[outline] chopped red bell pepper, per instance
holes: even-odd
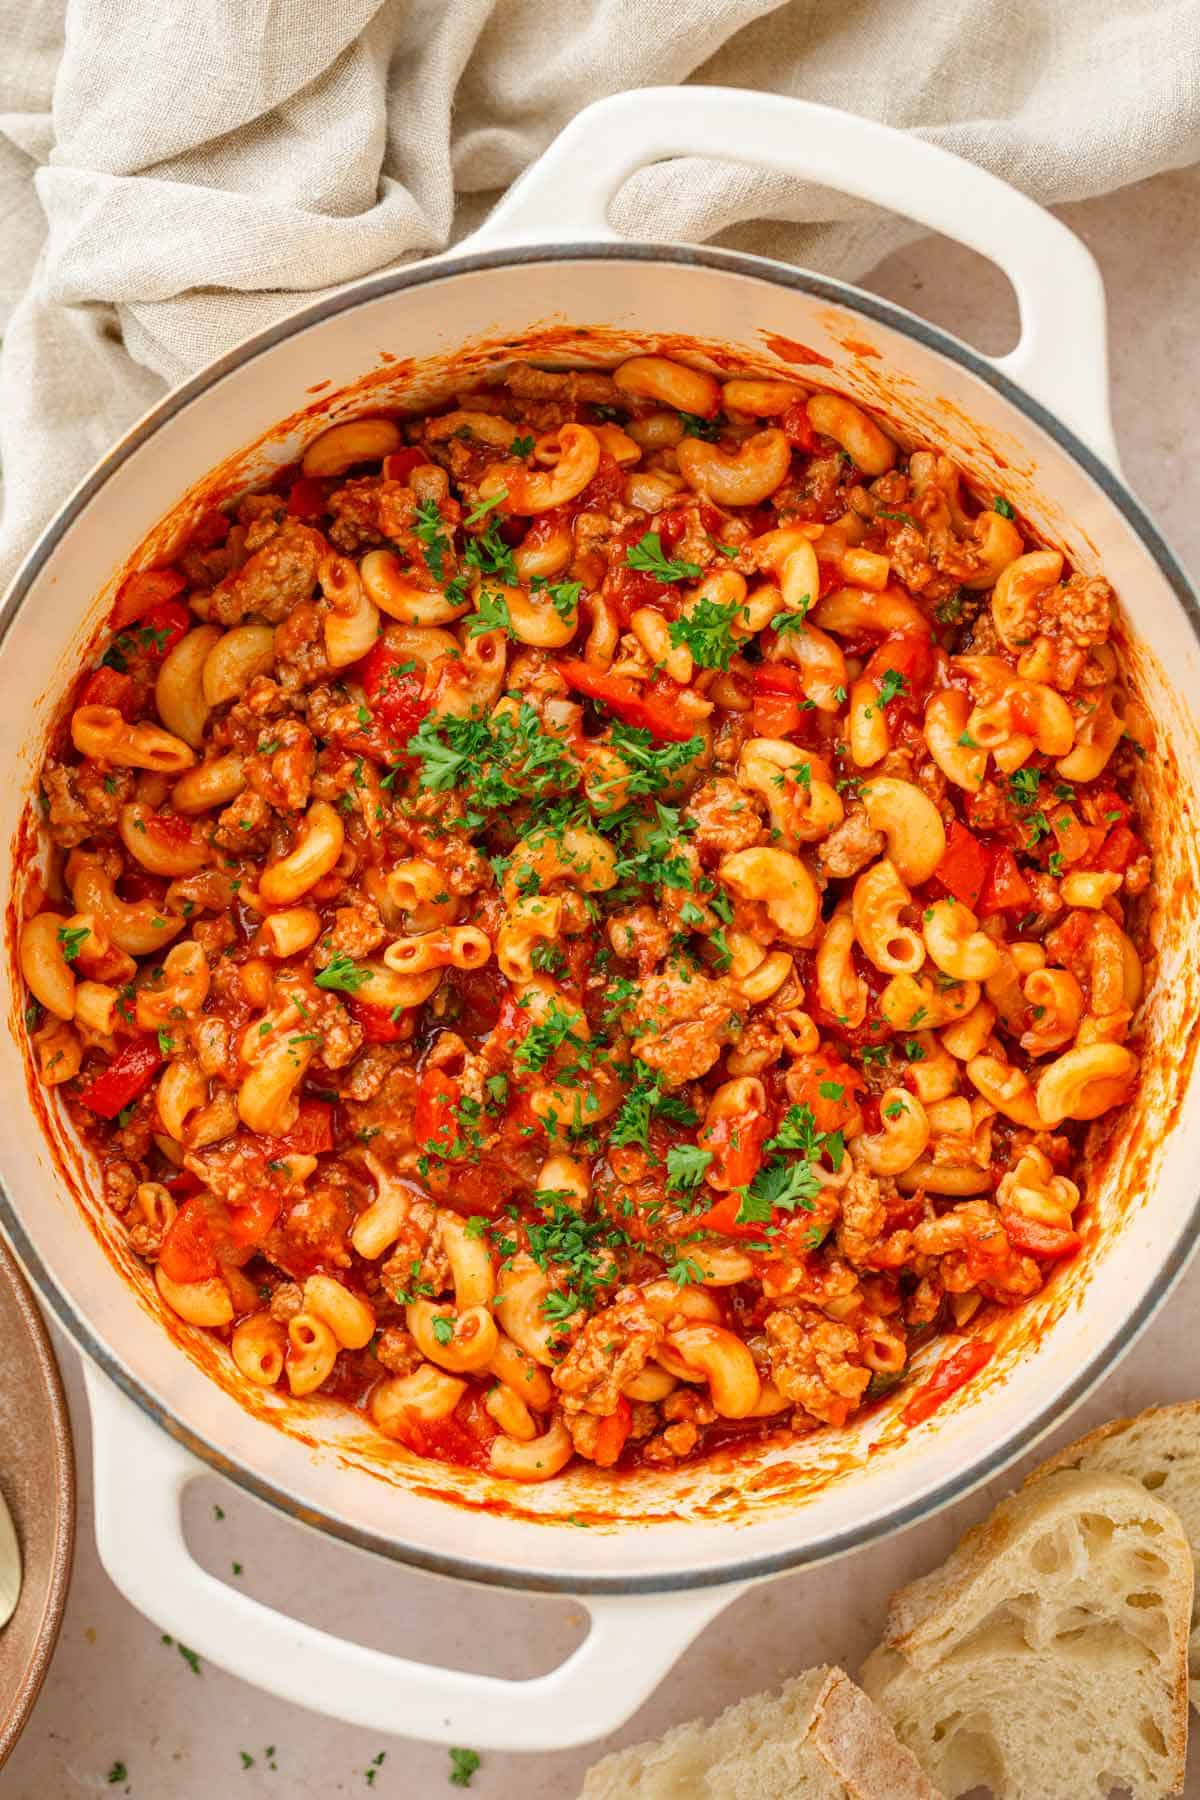
[[[208,1203],[203,1195],[195,1195],[183,1203],[163,1238],[158,1257],[159,1266],[170,1280],[184,1285],[211,1279],[218,1274],[219,1263],[208,1213]]]
[[[82,1103],[102,1118],[112,1119],[144,1093],[164,1060],[156,1038],[149,1035],[141,1035],[127,1042],[104,1071],[84,1088],[79,1097]]]
[[[851,1121],[860,1105],[855,1095],[865,1087],[862,1074],[831,1053],[820,1052],[808,1055],[793,1063],[788,1085],[789,1096],[794,1103],[807,1105],[812,1112],[816,1130],[830,1134],[842,1129]]]
[[[737,1215],[741,1207],[742,1197],[737,1191],[725,1195],[692,1221],[694,1228],[719,1235],[744,1238],[761,1238],[765,1227],[762,1223],[739,1222]]]
[[[915,1426],[927,1420],[943,1403],[986,1365],[996,1346],[983,1340],[972,1340],[953,1351],[938,1364],[928,1382],[916,1392],[901,1414],[904,1423]]]
[[[232,518],[217,507],[212,507],[199,517],[189,533],[190,547],[198,549],[211,548],[224,543],[232,527]]]
[[[388,455],[383,459],[382,474],[384,479],[401,483],[405,482],[414,469],[429,462],[428,454],[419,447],[410,446]]]
[[[1010,1247],[1021,1253],[1043,1260],[1055,1260],[1072,1255],[1080,1248],[1082,1241],[1079,1233],[1070,1228],[1053,1226],[1027,1216],[1019,1212],[1002,1210],[1001,1221]]]
[[[934,659],[930,640],[927,636],[910,633],[885,638],[877,647],[864,669],[864,677],[874,682],[884,701],[884,710],[889,726],[894,727],[902,717],[920,718],[934,671]]]
[[[984,915],[997,911],[1024,911],[1028,909],[1033,898],[1033,891],[1019,869],[1011,849],[1003,844],[993,850],[987,878],[984,883],[976,910]]]
[[[318,1155],[332,1150],[334,1142],[333,1107],[330,1102],[306,1096],[300,1102],[296,1120],[286,1132],[261,1137],[260,1142],[269,1160],[278,1160],[290,1154],[301,1155]]]
[[[755,732],[768,737],[789,737],[801,732],[815,710],[814,703],[805,697],[802,672],[789,664],[765,662],[755,666],[752,678],[752,721]]]
[[[176,569],[165,568],[140,571],[127,578],[118,593],[109,622],[113,631],[120,631],[164,602],[172,600],[186,588],[187,582],[183,574]]]
[[[414,1139],[418,1149],[424,1150],[430,1145],[444,1156],[459,1137],[456,1111],[462,1084],[438,1068],[426,1068],[422,1074],[417,1092],[414,1120]]]
[[[632,1410],[629,1402],[624,1396],[620,1396],[614,1413],[600,1420],[596,1433],[593,1459],[599,1467],[611,1467],[617,1462],[628,1438],[632,1427]]]
[[[778,418],[776,423],[794,447],[809,455],[820,452],[821,444],[808,416],[806,397],[801,397],[791,403]]]
[[[165,658],[194,625],[193,617],[187,606],[179,600],[168,600],[153,608],[142,617],[138,631],[150,634],[144,643],[139,637],[135,642],[152,656],[159,659]]]
[[[162,1184],[175,1201],[180,1202],[200,1191],[203,1184],[191,1170],[181,1169],[165,1178]]]
[[[326,497],[324,480],[318,478],[299,476],[288,493],[287,508],[289,515],[304,520],[320,517],[326,511]]]
[[[656,738],[679,742],[686,741],[695,734],[695,724],[684,718],[667,694],[641,688],[631,680],[599,670],[581,659],[569,658],[558,661],[558,671],[574,689],[606,705],[613,714],[625,724],[648,731]]]
[[[103,664],[88,676],[80,695],[79,702],[81,706],[107,707],[117,711],[127,720],[132,719],[137,703],[133,680],[128,674]]]
[[[1123,873],[1138,858],[1149,853],[1147,844],[1123,822],[1115,825],[1109,830],[1091,861],[1091,866],[1101,871]]]
[[[725,1116],[719,1116],[701,1130],[698,1136],[699,1147],[711,1153],[712,1160],[705,1174],[709,1184],[721,1191],[745,1187],[757,1174],[762,1162],[762,1146],[770,1130],[769,1119],[760,1111],[747,1111]]]
[[[242,1248],[260,1245],[277,1222],[283,1203],[282,1193],[264,1187],[255,1190],[248,1200],[227,1206],[227,1234],[230,1242]]]
[[[415,732],[429,710],[431,702],[424,694],[424,672],[420,666],[410,667],[382,637],[358,666],[367,702],[373,716],[399,747],[403,747]]]
[[[990,858],[988,852],[971,831],[956,820],[951,823],[947,835],[947,848],[935,872],[935,877],[954,898],[973,910],[977,909],[990,869]]]
[[[381,1045],[403,1041],[411,1035],[411,1020],[408,1014],[402,1012],[398,1017],[393,1015],[393,1009],[367,1002],[356,996],[347,996],[346,1004],[353,1018],[362,1027],[366,1043]]]

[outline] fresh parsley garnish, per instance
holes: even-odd
[[[668,1151],[666,1160],[667,1178],[666,1183],[668,1190],[682,1191],[697,1188],[713,1159],[713,1153],[698,1146],[685,1144],[672,1146]]]
[[[670,643],[675,647],[686,646],[699,667],[726,670],[737,647],[731,626],[741,610],[740,602],[735,601],[724,604],[707,599],[701,599],[693,604],[689,611],[669,624]]]
[[[314,976],[315,985],[323,989],[340,991],[353,994],[371,979],[371,971],[357,964],[344,952],[336,951],[327,965]]]
[[[700,578],[702,572],[701,566],[688,561],[668,558],[664,553],[659,531],[648,531],[627,552],[627,563],[630,568],[650,575],[665,584]]]
[[[58,943],[62,950],[65,961],[72,962],[78,957],[91,932],[87,925],[76,928],[59,927],[56,934]]]

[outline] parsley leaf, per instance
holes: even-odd
[[[451,1785],[466,1788],[470,1787],[472,1778],[481,1765],[481,1757],[472,1749],[451,1748],[449,1752],[452,1767],[449,1779]]]
[[[886,705],[895,698],[908,692],[906,678],[899,672],[891,667],[884,671],[879,683],[879,701],[881,705]]]
[[[660,533],[648,530],[627,552],[627,563],[630,568],[650,575],[664,583],[670,583],[699,578],[703,572],[699,565],[683,560],[673,560],[664,555]]]
[[[477,611],[465,621],[469,636],[474,638],[494,629],[501,629],[511,636],[515,636],[507,601],[502,594],[482,590],[477,603]]]
[[[1015,516],[1014,509],[1006,499],[997,495],[993,500],[991,511],[1011,521]]]
[[[317,973],[314,979],[316,986],[328,990],[335,990],[353,994],[371,979],[371,970],[357,965],[345,952],[337,951],[333,955],[326,967]]]
[[[694,660],[699,667],[726,670],[737,646],[732,630],[733,622],[742,608],[737,600],[725,604],[702,598],[693,604],[689,611],[669,624],[669,638],[673,647],[686,646],[691,652]]]
[[[90,927],[85,925],[77,928],[59,926],[56,935],[66,962],[71,963],[78,957],[90,933]]]
[[[679,415],[684,427],[684,435],[696,437],[708,442],[713,442],[718,439],[725,424],[724,416],[719,412],[710,418],[680,410]]]
[[[685,1144],[673,1146],[667,1151],[667,1189],[680,1191],[697,1188],[713,1159],[713,1153],[698,1146]]]

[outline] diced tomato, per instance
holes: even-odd
[[[571,514],[586,510],[596,510],[611,513],[613,507],[623,499],[625,475],[608,451],[602,451],[596,474],[582,491],[569,505]]]
[[[808,417],[806,397],[801,397],[791,403],[778,418],[777,424],[792,445],[807,454],[816,454],[820,448],[820,440]]]
[[[794,736],[802,731],[808,718],[815,710],[813,703],[805,699],[801,670],[787,664],[765,662],[755,666],[752,679],[753,702],[751,715],[754,729],[760,735],[771,737]]]
[[[168,600],[153,608],[143,616],[135,642],[152,656],[162,660],[192,627],[194,620],[187,606],[178,600]],[[143,644],[140,638],[140,631],[150,633],[149,639]]]
[[[427,453],[419,447],[410,446],[388,455],[383,459],[382,472],[384,479],[401,483],[405,482],[414,469],[428,463],[429,459]]]
[[[412,1033],[411,1015],[405,1012],[394,1018],[392,1009],[367,1002],[356,996],[347,996],[346,1004],[353,1018],[362,1027],[366,1043],[381,1045],[405,1041]]]
[[[947,831],[947,847],[934,875],[950,895],[972,910],[976,910],[990,871],[991,860],[987,851],[975,835],[955,819]]]
[[[1093,792],[1087,797],[1091,804],[1085,804],[1084,811],[1087,818],[1109,825],[1116,823],[1123,824],[1128,822],[1133,812],[1132,806],[1115,788],[1107,787]]]
[[[707,499],[691,496],[683,503],[678,502],[655,517],[653,528],[658,532],[664,551],[670,554],[676,549],[689,525],[694,510],[702,529],[713,538],[719,539],[725,523],[724,517],[714,504]]]
[[[628,1400],[621,1395],[614,1413],[600,1421],[595,1438],[594,1461],[600,1467],[611,1467],[617,1462],[629,1436],[632,1424],[632,1410]]]
[[[1072,1255],[1080,1248],[1082,1240],[1079,1233],[1069,1228],[1052,1226],[1015,1211],[1002,1211],[1001,1216],[1004,1232],[1012,1249],[1042,1260],[1054,1260]]]
[[[568,658],[559,660],[557,667],[572,688],[604,703],[615,716],[627,725],[648,731],[656,738],[678,742],[685,741],[694,735],[695,724],[683,718],[667,691],[641,688],[631,680],[599,670],[581,659]],[[676,685],[668,682],[664,688],[668,690]]]
[[[725,1195],[692,1221],[694,1228],[719,1235],[743,1238],[761,1238],[765,1227],[760,1223],[739,1223],[737,1216],[741,1206],[741,1195],[735,1191]]]
[[[108,707],[120,712],[125,719],[132,719],[137,703],[133,679],[127,674],[103,664],[89,676],[80,694],[79,705]]]
[[[422,1150],[431,1143],[440,1151],[446,1152],[459,1136],[455,1113],[459,1098],[461,1084],[439,1068],[427,1068],[422,1074],[417,1092],[414,1120],[414,1139],[418,1148]]]
[[[177,813],[158,813],[146,817],[144,821],[147,836],[152,837],[165,845],[176,848],[193,841],[195,826],[193,821]]]
[[[166,1177],[162,1184],[175,1201],[180,1202],[201,1190],[202,1184],[198,1177],[189,1170],[181,1169]]]
[[[211,548],[224,543],[230,531],[232,524],[231,518],[217,507],[213,507],[200,516],[188,535],[191,547],[199,549]]]
[[[149,1035],[141,1035],[127,1042],[103,1072],[85,1087],[79,1097],[82,1103],[103,1119],[112,1119],[145,1092],[164,1059],[156,1038]]]
[[[1002,845],[992,851],[990,867],[975,910],[984,915],[996,911],[1027,911],[1033,896],[1033,891],[1019,869],[1011,849]]]
[[[953,1351],[938,1364],[928,1382],[918,1390],[903,1411],[902,1418],[906,1424],[915,1426],[925,1421],[952,1395],[984,1367],[993,1353],[994,1345],[983,1340],[972,1340]]]
[[[302,519],[312,519],[321,516],[326,510],[325,482],[318,478],[299,476],[288,493],[287,510],[290,515]]]
[[[264,1135],[260,1141],[268,1160],[278,1160],[289,1154],[302,1155],[318,1155],[332,1150],[334,1141],[333,1107],[330,1102],[306,1096],[300,1101],[297,1119],[287,1132],[275,1135]]]
[[[405,746],[429,710],[431,702],[424,692],[424,673],[420,666],[410,667],[390,645],[385,634],[358,666],[369,707],[373,716],[399,747]]]
[[[929,636],[907,634],[885,638],[872,655],[864,670],[864,676],[874,682],[882,694],[885,677],[893,677],[886,686],[896,690],[885,703],[884,709],[889,725],[894,727],[902,717],[917,718],[921,716],[934,669],[934,659]]]
[[[127,578],[118,593],[109,622],[113,631],[120,631],[164,602],[172,600],[183,591],[187,584],[184,575],[178,570],[166,568],[140,571]]]
[[[1134,861],[1148,853],[1148,845],[1123,822],[1113,826],[1104,839],[1095,855],[1091,860],[1091,866],[1102,871],[1123,873]]]
[[[159,1252],[158,1263],[168,1278],[176,1283],[187,1284],[207,1280],[217,1275],[219,1265],[205,1198],[196,1194],[183,1203],[165,1234]]]
[[[862,1074],[834,1055],[826,1052],[816,1052],[798,1059],[793,1065],[788,1084],[789,1097],[797,1104],[806,1104],[811,1109],[817,1130],[826,1133],[836,1132],[848,1125],[860,1109],[857,1093],[865,1088]]]
[[[242,1248],[261,1244],[276,1223],[282,1207],[282,1194],[265,1187],[256,1190],[246,1202],[228,1205],[226,1233],[232,1243]]]
[[[698,1137],[699,1148],[711,1152],[712,1160],[705,1174],[710,1185],[719,1190],[729,1190],[746,1186],[756,1175],[762,1163],[762,1146],[770,1130],[769,1120],[761,1111],[749,1111],[726,1116],[719,1116],[701,1130]]]

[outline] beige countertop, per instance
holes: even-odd
[[[83,1794],[130,1794],[138,1800],[281,1800],[285,1797],[375,1794],[382,1800],[419,1800],[452,1794],[446,1750],[368,1734],[268,1698],[207,1664],[197,1672],[115,1591],[97,1562],[90,1522],[89,1429],[75,1354],[58,1338],[76,1425],[80,1479],[80,1528],[73,1586],[54,1666],[22,1740],[0,1778],[1,1800],[68,1800]],[[505,1675],[532,1675],[553,1666],[578,1638],[581,1620],[571,1604],[469,1589],[379,1563],[283,1521],[214,1477],[197,1484],[189,1496],[190,1541],[208,1568],[267,1602],[371,1645]],[[1200,457],[1196,417],[1200,260],[1195,223],[1200,202],[1200,168],[1158,178],[1111,197],[1062,209],[1100,260],[1110,298],[1115,422],[1126,473],[1195,577],[1200,577],[1200,490],[1192,457]],[[832,1565],[781,1579],[746,1596],[706,1631],[618,1738],[630,1742],[723,1705],[822,1659],[854,1667],[875,1639],[889,1588],[929,1565],[1015,1479],[1016,1472],[929,1523]],[[990,351],[1003,351],[1015,337],[1015,309],[1005,280],[979,258],[941,241],[927,241],[889,260],[866,284]],[[1200,1395],[1200,1337],[1191,1324],[1200,1304],[1200,1266],[1196,1264],[1131,1354],[1051,1442],[1061,1442],[1099,1421],[1154,1402]],[[596,1749],[535,1757],[487,1753],[470,1789],[484,1800],[572,1800]],[[1187,1793],[1200,1800],[1200,1733]],[[118,1762],[128,1779],[109,1783]]]

